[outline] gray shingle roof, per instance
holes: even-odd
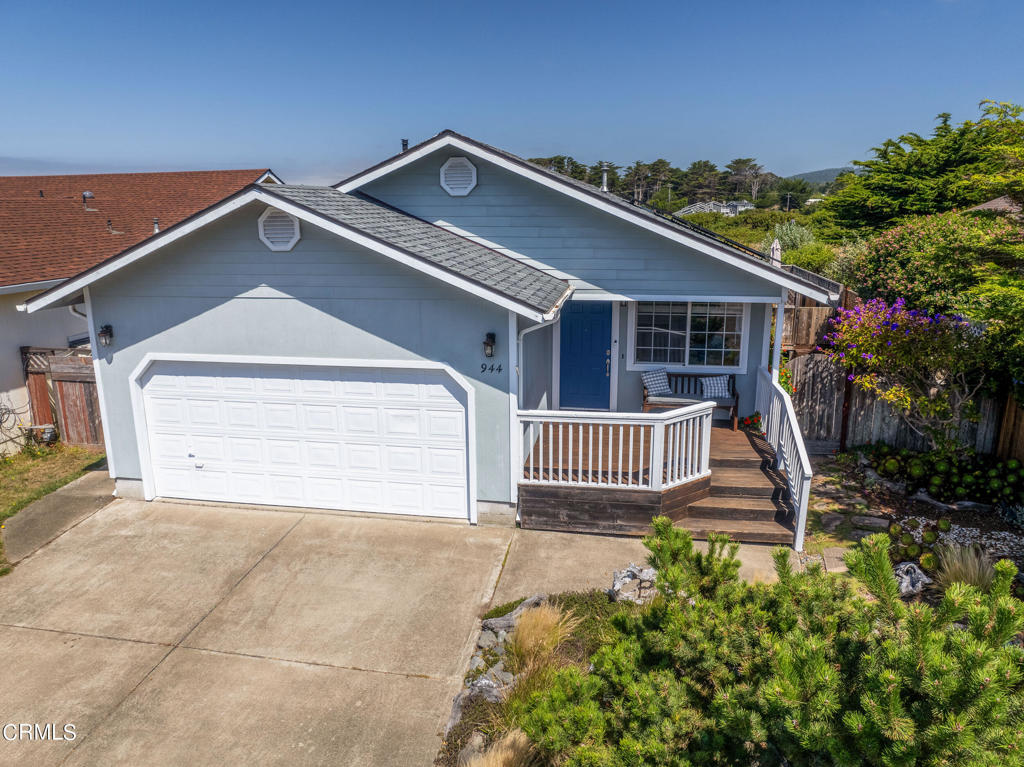
[[[569,284],[542,271],[445,229],[362,195],[343,193],[331,187],[324,187],[274,184],[259,186],[261,191],[276,195],[424,261],[471,281],[533,309],[546,313],[554,309],[569,288]]]

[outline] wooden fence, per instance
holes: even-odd
[[[32,427],[55,426],[65,444],[77,446],[103,446],[103,436],[95,374],[89,349],[23,347],[21,350],[30,402]]]
[[[873,442],[882,441],[900,448],[923,450],[927,448],[927,441],[911,430],[889,406],[875,395],[850,385],[843,373],[821,354],[796,357],[786,365],[792,373],[796,394],[792,398],[799,423],[810,452],[823,452]],[[959,439],[982,453],[995,452],[1000,440],[1002,408],[998,400],[984,396],[979,402],[980,418],[977,422],[963,421],[959,428]],[[1017,429],[1016,450],[1022,450],[1019,436],[1024,430],[1024,414],[1022,412]]]
[[[1014,458],[1024,461],[1024,410],[1011,394],[1007,396],[1003,412],[1003,417],[996,452],[1002,458]]]
[[[833,308],[791,291],[786,303],[784,318],[783,349],[798,354],[809,354],[820,344],[823,335],[829,329],[828,322],[837,311]],[[851,308],[857,299],[857,294],[844,287],[840,292],[839,306],[843,308]]]

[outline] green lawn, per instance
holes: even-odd
[[[34,501],[83,475],[86,470],[102,461],[104,457],[103,451],[57,445],[52,448],[39,448],[18,453],[0,460],[0,524]],[[5,574],[10,570],[2,549],[2,535],[0,535],[0,575]]]

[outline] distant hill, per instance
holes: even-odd
[[[830,183],[841,174],[851,172],[855,172],[855,168],[850,165],[845,167],[829,168],[801,173],[793,175],[787,178],[792,178],[803,179],[812,184],[825,184]]]

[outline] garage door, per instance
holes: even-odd
[[[220,501],[468,518],[466,394],[444,371],[277,365],[248,365],[187,362],[155,362],[141,380],[154,492],[159,496]]]

